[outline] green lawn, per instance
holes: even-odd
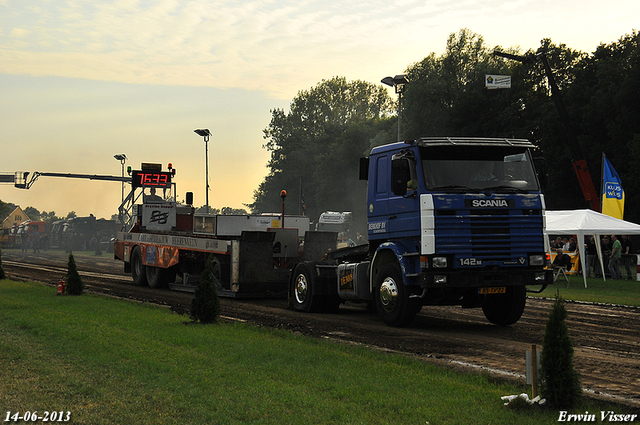
[[[160,307],[88,295],[77,297],[55,295],[57,289],[38,284],[5,281],[0,282],[0,412],[69,411],[73,424],[426,424],[526,424],[557,423],[558,411],[540,409],[519,411],[506,408],[499,397],[523,392],[528,389],[495,382],[485,375],[464,375],[406,356],[385,354],[362,347],[309,338],[244,324],[199,325]],[[585,405],[578,410],[599,411],[600,407]]]
[[[587,287],[585,288],[584,281],[582,276],[568,276],[569,282],[567,288],[567,282],[563,279],[558,279],[555,284],[550,286],[542,294],[529,294],[533,296],[548,297],[555,298],[556,290],[559,290],[562,297],[567,300],[613,304],[632,306],[640,307],[640,282],[636,281],[620,280],[614,280],[608,279],[605,281],[601,278],[587,278]]]

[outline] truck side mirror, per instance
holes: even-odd
[[[539,182],[543,191],[546,189],[548,181],[548,169],[545,158],[540,157],[533,158],[534,165]]]
[[[411,179],[410,165],[408,160],[404,158],[398,159],[392,159],[392,171],[391,175],[392,179],[392,191],[395,195],[402,196],[406,195],[407,191],[407,184]]]

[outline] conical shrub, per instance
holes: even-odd
[[[541,396],[546,399],[550,407],[557,408],[569,408],[574,407],[581,396],[582,392],[579,375],[573,365],[573,346],[566,321],[567,313],[564,301],[558,292],[545,329],[541,361],[540,380]]]
[[[213,256],[211,255],[207,258],[201,280],[196,289],[191,307],[191,319],[203,323],[213,323],[217,321],[220,315],[221,309],[216,287],[214,283],[213,264]]]
[[[76,262],[71,251],[69,255],[68,265],[68,269],[66,279],[66,283],[65,292],[70,295],[81,295],[84,289],[84,285],[80,276],[78,272]]]

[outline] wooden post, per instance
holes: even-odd
[[[537,346],[534,344],[532,344],[531,349],[532,374],[532,398],[537,397],[538,393],[538,379],[537,356]]]

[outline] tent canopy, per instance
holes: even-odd
[[[588,209],[578,210],[546,211],[546,232],[548,235],[569,234],[573,234],[577,235],[578,241],[578,247],[580,248],[584,240],[585,235],[640,235],[640,225],[615,218]],[[585,287],[587,286],[586,280],[585,256],[580,254],[580,259],[582,267]],[[603,267],[602,256],[599,243],[596,244],[601,265]]]
[[[582,210],[558,211],[546,211],[546,229],[548,234],[574,234],[593,235],[614,234],[623,235],[640,234],[640,225],[625,221],[586,209]]]

